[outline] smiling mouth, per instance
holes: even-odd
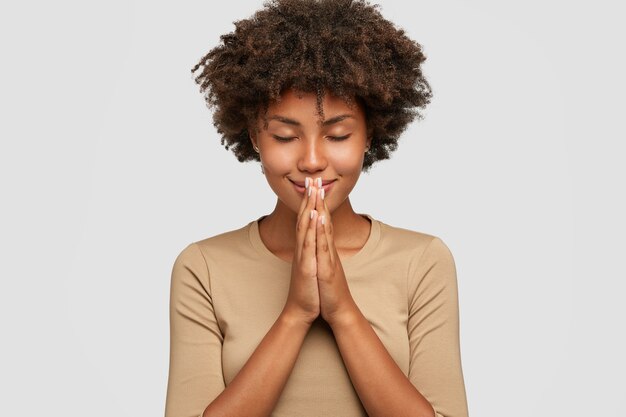
[[[333,180],[324,182],[322,182],[322,187],[324,190],[325,197],[329,193],[333,186],[333,185],[336,181],[337,180]],[[302,185],[301,185],[291,180],[290,181],[294,186],[294,187],[299,193],[303,194],[306,190],[306,189],[303,182]]]

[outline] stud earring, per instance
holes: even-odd
[[[254,150],[258,153],[260,154],[260,152],[259,148],[257,148],[254,144],[253,146]],[[263,175],[264,173],[264,168],[262,163],[261,165],[261,171]]]

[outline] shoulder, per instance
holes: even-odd
[[[240,228],[228,231],[188,243],[178,252],[173,265],[173,271],[174,279],[178,281],[188,279],[185,277],[192,276],[204,283],[208,283],[211,267],[216,261],[225,261],[225,263],[232,264],[233,259],[239,257],[246,246],[245,241],[248,237],[248,225]]]
[[[192,262],[197,262],[201,261],[206,264],[210,264],[212,260],[228,260],[245,254],[246,249],[250,246],[249,241],[249,228],[252,222],[241,227],[197,240],[192,241],[179,251],[177,258],[177,262],[185,261]]]
[[[384,240],[388,251],[386,255],[398,262],[397,254],[400,254],[407,271],[408,291],[416,297],[418,293],[434,295],[445,290],[456,291],[456,264],[452,253],[446,242],[436,234],[413,230],[407,228],[389,225],[381,222],[381,240]]]
[[[437,235],[423,231],[414,230],[399,226],[391,225],[382,221],[378,220],[381,232],[381,243],[386,246],[398,251],[406,251],[410,252],[414,255],[420,256],[426,252],[445,252],[449,250],[442,238]]]
[[[202,251],[213,251],[221,249],[234,248],[240,247],[243,243],[247,243],[249,239],[249,230],[250,222],[248,224],[240,228],[223,232],[213,236],[208,237],[195,241],[193,244],[197,245]]]

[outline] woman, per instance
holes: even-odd
[[[250,19],[236,22],[236,31],[221,37],[223,43],[208,53],[192,70],[204,69],[196,79],[214,111],[214,125],[240,161],[258,160],[277,201],[274,211],[234,230],[189,244],[177,257],[172,270],[170,317],[170,364],[165,417],[232,416],[419,416],[460,417],[468,415],[460,355],[457,283],[454,260],[447,246],[437,236],[395,227],[354,211],[348,198],[361,173],[395,149],[399,135],[431,99],[431,90],[419,67],[425,59],[421,47],[379,14],[375,7],[361,1],[333,0],[270,1]]]

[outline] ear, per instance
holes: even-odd
[[[374,131],[374,127],[368,124],[367,123],[366,134],[367,138],[366,139],[366,147],[369,148],[371,147],[372,139],[373,141]]]
[[[252,129],[248,128],[248,135],[253,147],[258,147],[256,139],[256,135],[254,131]]]

